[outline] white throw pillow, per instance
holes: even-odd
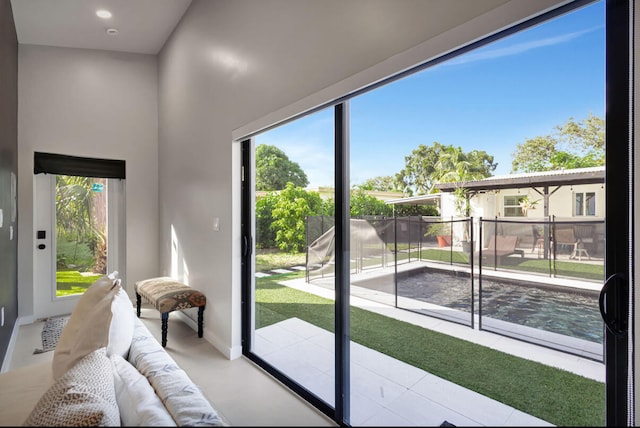
[[[79,360],[86,355],[95,350],[102,347],[107,347],[107,355],[116,354],[123,356],[127,356],[133,335],[134,321],[133,305],[126,292],[120,285],[121,280],[116,278],[118,272],[102,277],[88,288],[79,300],[62,332],[53,356],[52,373],[56,381]]]
[[[113,368],[115,390],[122,426],[176,426],[175,422],[156,394],[149,381],[128,362],[119,355],[113,354],[110,358]]]
[[[69,319],[62,332],[54,353],[52,367],[53,376],[56,381],[79,360],[86,355],[99,348],[106,347],[108,343],[109,327],[111,319],[111,304],[115,295],[119,289],[119,279],[112,279],[107,276],[103,276],[94,282],[79,299]]]
[[[101,348],[90,353],[82,358],[45,392],[25,421],[23,426],[119,426],[121,421],[115,393],[113,370],[105,348]]]
[[[112,316],[110,324],[107,351],[107,355],[117,354],[122,357],[127,358],[133,337],[135,317],[133,305],[129,297],[124,288],[120,287],[119,291],[115,295],[111,307]]]

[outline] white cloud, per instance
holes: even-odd
[[[591,32],[598,30],[603,27],[596,27],[585,30],[578,31],[557,36],[519,43],[509,46],[493,49],[486,47],[478,51],[464,54],[442,64],[444,65],[458,65],[510,56],[517,55],[538,48],[556,45],[569,42]]]

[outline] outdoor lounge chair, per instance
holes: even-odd
[[[482,258],[493,262],[493,265],[502,264],[502,258],[514,254],[518,254],[522,257],[524,257],[524,250],[516,248],[518,241],[518,237],[514,235],[495,235],[490,238],[487,248],[482,248]]]
[[[561,228],[556,226],[554,241],[557,249],[559,249],[565,246],[569,246],[571,250],[569,258],[572,259],[578,258],[581,262],[583,255],[590,259],[590,256],[584,245],[582,238],[576,237],[575,226]]]

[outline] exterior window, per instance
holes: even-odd
[[[522,208],[520,204],[524,198],[524,196],[520,196],[516,195],[517,196],[504,196],[504,217],[523,217],[524,215]]]
[[[595,201],[595,192],[578,192],[574,194],[574,206],[575,216],[596,216]]]

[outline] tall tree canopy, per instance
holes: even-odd
[[[490,177],[497,166],[494,162],[494,157],[484,151],[474,150],[470,152],[464,152],[461,148],[434,142],[431,146],[419,145],[417,149],[413,150],[410,156],[405,156],[405,168],[396,175],[396,179],[402,190],[411,195],[435,193],[434,185],[439,182],[462,181]]]
[[[378,191],[402,191],[398,188],[398,184],[395,177],[391,176],[377,176],[377,177],[366,179],[362,184],[358,185],[358,188],[363,190]]]
[[[306,175],[298,163],[291,161],[283,151],[275,146],[262,144],[256,147],[256,190],[267,191],[280,190],[285,189],[288,182],[293,183],[294,187],[306,187],[309,182]]]
[[[563,125],[555,126],[553,134],[535,137],[517,145],[516,151],[512,155],[512,172],[530,172],[580,168],[584,167],[601,166],[605,165],[605,125],[603,119],[590,114],[586,119],[576,122],[572,117]]]
[[[325,206],[318,192],[308,191],[300,187],[295,187],[290,181],[274,201],[272,213],[271,211],[272,221],[270,228],[275,234],[275,242],[279,249],[286,252],[300,252],[305,248],[306,242],[306,220],[307,216],[324,215]]]

